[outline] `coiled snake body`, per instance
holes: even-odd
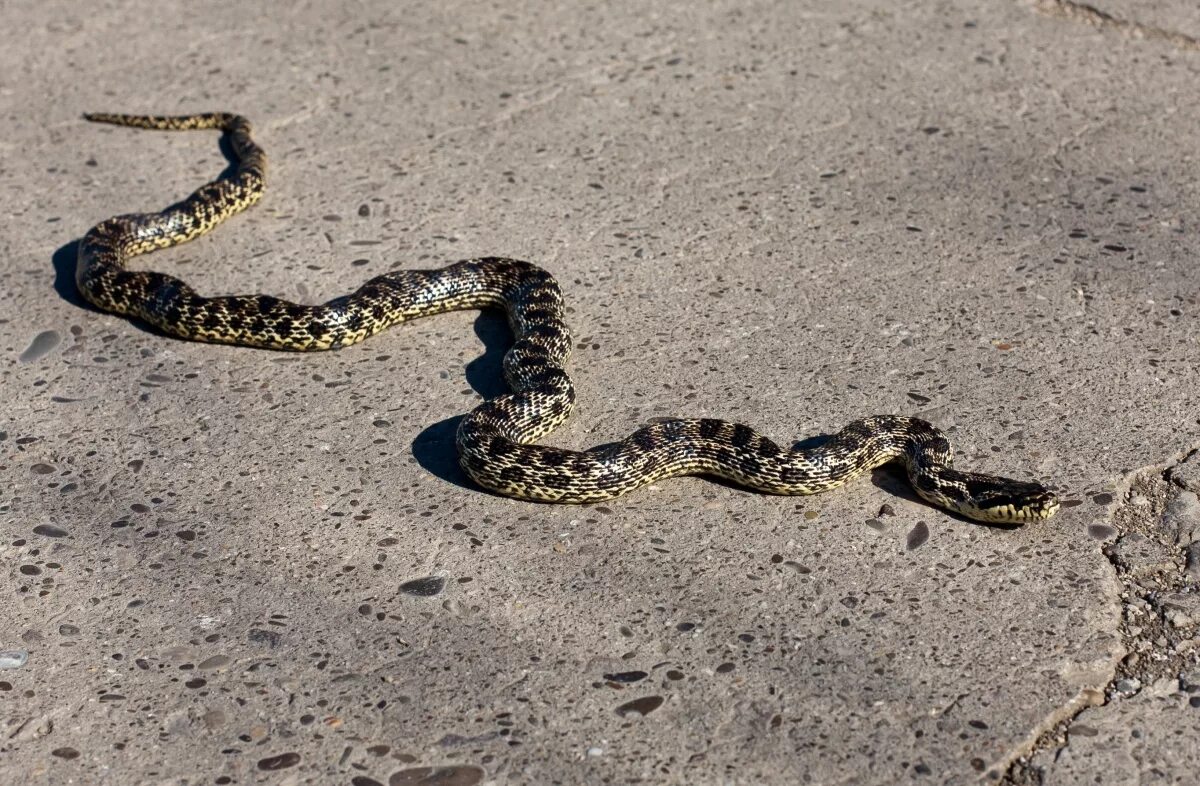
[[[752,489],[775,494],[810,494],[826,491],[893,459],[904,459],[913,488],[927,501],[977,520],[1016,523],[1052,516],[1059,505],[1056,496],[1041,485],[951,469],[951,446],[945,437],[927,422],[910,417],[878,416],[854,421],[819,447],[786,451],[746,426],[712,419],[673,419],[645,426],[620,442],[580,452],[533,444],[568,418],[575,402],[574,388],[565,368],[571,346],[561,290],[551,274],[528,262],[502,258],[482,258],[459,262],[439,270],[391,272],[369,280],[355,292],[320,305],[300,305],[265,295],[203,297],[180,279],[158,272],[126,270],[128,258],[192,239],[259,200],[264,190],[266,155],[251,138],[249,122],[238,115],[217,113],[173,117],[91,114],[89,120],[150,129],[221,129],[227,134],[239,162],[232,172],[161,212],[118,216],[95,225],[80,242],[76,278],[81,294],[101,309],[142,319],[167,333],[190,340],[299,351],[330,349],[353,344],[398,322],[452,310],[494,307],[505,309],[516,341],[502,363],[511,392],[481,405],[462,419],[456,437],[461,467],[480,486],[511,497],[578,504],[607,499],[662,478],[690,474],[716,475]]]

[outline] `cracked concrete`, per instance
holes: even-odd
[[[1097,701],[1100,706],[1080,710],[1040,738],[1032,751],[1017,761],[1005,780],[1010,784],[1137,783],[1144,782],[1191,783],[1200,769],[1200,749],[1194,744],[1200,731],[1200,657],[1200,588],[1193,557],[1200,535],[1200,457],[1194,449],[1175,463],[1138,472],[1132,477],[1105,530],[1096,534],[1105,537],[1104,551],[1121,581],[1122,631],[1125,653]]]
[[[1200,317],[1197,55],[1172,35],[1193,36],[1192,18],[1166,4],[1094,5],[1113,24],[1035,12],[1028,4],[836,2],[393,4],[128,3],[87,8],[57,0],[9,11],[18,39],[2,53],[0,368],[8,403],[0,427],[0,547],[10,579],[0,614],[0,777],[27,783],[968,783],[1186,777],[1196,755],[1175,732],[1195,730],[1195,459],[1181,452],[1199,445]],[[618,438],[649,418],[692,413],[746,421],[785,442],[832,431],[866,413],[917,413],[949,431],[963,466],[1051,483],[1066,502],[1055,520],[1011,531],[976,526],[925,507],[893,472],[806,500],[764,497],[694,478],[664,483],[605,505],[575,508],[523,504],[478,492],[456,470],[450,439],[458,416],[497,390],[507,330],[494,315],[455,314],[414,323],[334,354],[294,356],[177,342],[81,305],[71,281],[73,242],[104,216],[169,205],[225,166],[214,134],[152,134],[84,124],[86,110],[177,112],[216,108],[247,113],[273,162],[266,200],[206,238],[145,260],[208,292],[259,291],[312,301],[338,295],[379,272],[495,253],[537,260],[560,277],[571,309],[580,411],[551,441],[578,448]]]
[[[1185,50],[1200,50],[1200,13],[1195,4],[1178,0],[1136,0],[1108,0],[1091,4],[1066,0],[1034,0],[1033,7],[1042,14],[1085,24],[1110,32],[1160,42]]]

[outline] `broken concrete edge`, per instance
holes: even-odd
[[[1087,708],[1103,705],[1106,701],[1106,691],[1101,687],[1085,687],[1064,704],[1056,708],[1031,730],[1021,742],[1002,758],[985,769],[987,779],[1001,778],[1000,783],[1017,785],[1025,782],[1014,778],[1014,770],[1030,760],[1039,751],[1049,747],[1050,742],[1064,736],[1072,721]],[[1126,654],[1123,650],[1112,662],[1105,685],[1111,684],[1115,677],[1117,665]]]
[[[1167,481],[1184,490],[1191,496],[1189,506],[1195,508],[1200,502],[1200,447],[1189,452],[1177,463],[1167,470],[1164,476]],[[1184,550],[1184,574],[1194,582],[1200,582],[1200,533],[1194,525],[1191,534],[1191,541],[1185,545],[1181,543],[1183,531],[1176,532],[1176,543]],[[1172,512],[1171,508],[1184,499],[1181,493],[1170,502],[1167,512]],[[1189,466],[1189,474],[1180,474],[1179,468]],[[1199,527],[1200,522],[1195,522]],[[1185,513],[1180,511],[1181,516]]]
[[[1036,753],[1049,747],[1054,742],[1064,737],[1066,730],[1074,719],[1087,708],[1104,705],[1107,695],[1107,687],[1115,681],[1118,664],[1128,654],[1123,640],[1115,650],[1103,674],[1103,682],[1083,686],[1073,697],[1047,714],[1022,740],[985,770],[985,779],[1000,779],[1001,784],[1024,784],[1023,780],[1015,779],[1015,772],[1027,764]],[[1149,469],[1144,467],[1128,473],[1110,484],[1114,499],[1104,510],[1102,521],[1111,522],[1116,511],[1123,503],[1133,485],[1135,478]],[[1120,608],[1122,586],[1115,570],[1108,572],[1105,584],[1105,595],[1115,608]],[[1105,541],[1097,545],[1102,551]]]
[[[1200,50],[1200,40],[1185,33],[1114,16],[1092,5],[1072,0],[1034,0],[1031,4],[1034,11],[1045,16],[1084,24],[1105,31],[1112,31],[1136,39],[1162,41],[1184,50]]]
[[[1052,751],[1055,758],[1069,743],[1069,730],[1076,718],[1090,708],[1104,706],[1124,694],[1117,690],[1118,681],[1135,677],[1136,665],[1128,664],[1128,659],[1138,651],[1137,642],[1146,640],[1145,635],[1132,636],[1127,625],[1130,589],[1134,576],[1119,561],[1113,546],[1135,531],[1123,525],[1121,513],[1129,510],[1136,486],[1146,482],[1162,484],[1170,496],[1152,515],[1160,520],[1169,505],[1183,493],[1194,493],[1200,489],[1200,471],[1196,480],[1190,481],[1179,475],[1178,468],[1194,459],[1200,465],[1200,443],[1175,453],[1170,460],[1132,470],[1113,483],[1113,501],[1106,508],[1102,519],[1113,527],[1114,533],[1099,543],[1099,547],[1112,569],[1107,593],[1118,605],[1120,644],[1115,650],[1104,684],[1083,687],[1075,696],[1053,711],[1007,754],[985,770],[985,779],[994,779],[1001,773],[999,786],[1029,786],[1042,783],[1041,768],[1033,762],[1037,755]],[[1182,553],[1181,572],[1187,575],[1190,564],[1190,548],[1200,541],[1187,545],[1171,544]],[[1170,665],[1156,670],[1179,672],[1181,658],[1196,658],[1197,650],[1193,647],[1189,653],[1177,654]],[[1139,685],[1148,686],[1162,679],[1162,674],[1155,681],[1138,679]],[[1140,670],[1149,673],[1149,666],[1143,665]]]

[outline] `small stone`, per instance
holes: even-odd
[[[397,771],[390,776],[387,786],[475,786],[484,780],[486,773],[481,767],[468,765],[442,767],[417,767]]]
[[[67,530],[52,524],[43,524],[33,527],[33,533],[47,537],[56,538],[66,537],[69,534]]]
[[[214,655],[200,662],[196,667],[200,670],[212,670],[221,668],[229,664],[231,660],[228,656],[222,655]]]
[[[1166,535],[1174,540],[1178,546],[1187,547],[1200,539],[1200,499],[1195,492],[1184,490],[1169,502],[1163,514],[1162,523]]]
[[[18,357],[18,363],[29,363],[39,360],[55,348],[61,342],[61,336],[57,331],[47,330],[37,334],[26,349]]]
[[[1114,687],[1118,693],[1128,696],[1135,694],[1141,689],[1141,682],[1136,678],[1124,678],[1117,681]]]
[[[0,651],[0,669],[6,669],[8,670],[21,668],[26,664],[28,657],[28,652],[21,650],[10,650],[6,651]]]
[[[908,534],[906,540],[906,549],[910,551],[919,547],[927,541],[930,533],[927,524],[923,521],[919,521]]]
[[[282,640],[282,635],[275,631],[253,628],[248,633],[248,639],[252,642],[266,645],[272,649],[277,648]]]
[[[427,577],[410,580],[403,583],[399,586],[399,590],[403,593],[420,597],[429,597],[438,595],[442,592],[445,584],[445,578],[438,576]]]
[[[1196,541],[1189,545],[1185,552],[1186,556],[1186,572],[1193,581],[1200,581],[1200,541]]]
[[[271,771],[275,771],[280,770],[294,766],[299,763],[300,759],[299,753],[291,752],[287,752],[279,755],[260,759],[257,763],[258,770]]]
[[[620,716],[644,717],[658,708],[663,704],[664,700],[661,696],[654,695],[639,698],[621,705],[616,708],[615,712]]]
[[[1200,594],[1192,593],[1173,593],[1159,599],[1163,615],[1170,624],[1178,628],[1189,627],[1200,623]]]
[[[1178,465],[1170,470],[1168,474],[1171,480],[1178,485],[1193,492],[1200,492],[1200,452],[1192,454]]]

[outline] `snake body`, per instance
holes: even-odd
[[[251,138],[250,123],[236,114],[212,113],[173,117],[91,114],[88,120],[151,129],[220,129],[227,135],[238,162],[232,171],[161,212],[116,216],[91,228],[80,243],[76,277],[79,291],[98,308],[146,321],[164,332],[184,339],[283,350],[323,350],[354,344],[398,322],[453,310],[499,308],[506,312],[515,340],[502,363],[510,393],[485,402],[462,419],[455,438],[462,468],[477,484],[508,497],[563,503],[585,503],[608,499],[663,478],[694,474],[717,476],[759,491],[776,494],[812,494],[831,489],[893,459],[903,459],[913,488],[927,502],[981,521],[1018,523],[1053,516],[1059,502],[1043,485],[951,469],[952,449],[946,437],[929,423],[915,418],[885,415],[857,420],[817,447],[786,451],[748,426],[713,419],[669,419],[643,427],[621,441],[580,452],[534,444],[570,417],[576,395],[566,368],[571,346],[561,289],[550,273],[526,261],[494,257],[465,260],[438,270],[391,272],[369,280],[354,292],[321,305],[303,305],[260,294],[217,297],[203,297],[182,280],[160,272],[127,270],[126,262],[134,256],[190,240],[258,201],[265,190],[266,154]]]

